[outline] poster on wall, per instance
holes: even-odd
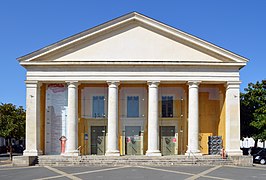
[[[45,153],[48,154],[54,154],[52,155],[60,154],[60,142],[59,140],[61,136],[66,136],[67,138],[66,130],[67,108],[67,95],[68,93],[66,84],[49,84],[47,85],[46,94],[46,113],[45,118],[46,116],[45,131]]]

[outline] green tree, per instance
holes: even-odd
[[[262,82],[257,81],[255,84],[251,83],[249,83],[247,88],[244,89],[246,93],[241,93],[241,136],[244,137],[248,136],[249,137],[253,137],[257,143],[258,138],[265,142],[266,138],[266,81],[260,81]]]
[[[25,137],[25,123],[26,115],[25,111],[22,106],[18,107],[10,103],[7,104],[1,103],[0,108],[0,136],[8,140],[9,144],[10,154],[10,159],[12,159],[12,149],[11,138],[15,138],[16,140],[20,140],[20,139]]]

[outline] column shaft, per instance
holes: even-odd
[[[109,86],[108,89],[108,140],[107,147],[106,156],[120,156],[120,153],[118,149],[118,90],[119,82],[117,81],[109,81],[107,82]]]
[[[226,142],[225,141],[226,146],[225,149],[228,155],[242,155],[242,150],[241,152],[239,143],[240,137],[240,100],[239,96],[240,94],[239,90],[240,82],[227,82],[226,89],[226,100],[225,98],[226,114]]]
[[[67,128],[67,132],[66,139],[67,137],[66,146],[66,151],[64,155],[69,156],[77,156],[79,155],[78,146],[78,82],[74,81],[72,82],[68,82],[68,105]]]
[[[146,153],[147,156],[161,156],[161,154],[159,148],[159,121],[158,102],[158,89],[159,81],[151,81],[153,82],[148,82],[149,89],[148,102],[148,149]]]
[[[37,156],[43,153],[40,150],[40,83],[37,82],[39,81],[26,81],[26,148],[24,152],[23,153],[24,156]]]
[[[191,153],[195,154],[199,154],[200,150],[199,149],[199,111],[198,94],[199,82],[195,81],[192,82],[188,82],[189,88],[189,98],[188,117],[188,145],[187,154]]]

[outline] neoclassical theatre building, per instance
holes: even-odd
[[[132,155],[145,155],[149,156],[176,155],[192,153],[197,155],[210,153],[209,136],[221,136],[220,142],[229,155],[241,155],[239,143],[240,137],[240,115],[239,92],[240,81],[239,74],[240,69],[246,65],[247,59],[208,42],[138,13],[134,12],[120,17],[67,38],[19,58],[20,64],[27,70],[26,77],[26,149],[23,156],[52,155],[57,155],[61,154],[66,156],[85,155],[104,155],[109,156]],[[60,137],[66,136],[66,151],[61,153]]]

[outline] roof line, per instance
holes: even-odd
[[[17,58],[18,61],[22,61],[24,60],[29,61],[32,59],[37,58],[52,51],[59,49],[69,44],[88,37],[98,33],[104,31],[109,28],[117,26],[131,20],[133,18],[143,23],[151,26],[167,33],[169,33],[177,37],[187,41],[198,46],[209,50],[215,53],[226,57],[230,59],[237,59],[236,62],[243,61],[247,63],[248,59],[216,45],[190,34],[173,27],[161,22],[144,15],[137,12],[132,12],[106,22],[94,27],[88,29],[74,35],[68,37],[64,39],[40,49],[26,55]]]
[[[248,58],[241,55],[237,53],[231,51],[227,49],[216,44],[204,39],[192,34],[180,29],[168,24],[163,22],[159,20],[157,20],[149,16],[144,15],[141,13],[136,12],[137,14],[150,19],[158,23],[159,23],[164,26],[167,26],[176,31],[176,30],[180,32],[188,35],[192,37],[209,44],[213,46],[215,46],[220,49],[222,49],[234,55],[240,56],[239,57],[247,60],[248,62],[249,60]]]
[[[52,48],[52,46],[54,46],[58,44],[62,44],[71,39],[78,36],[83,36],[81,35],[86,34],[89,32],[87,31],[92,31],[94,29],[100,28],[102,26],[109,24],[111,22],[119,19],[133,14],[137,12],[131,12],[126,14],[115,18],[108,21],[92,27],[84,30],[80,32],[67,37],[57,41],[56,42],[43,47],[43,48],[38,49],[25,55],[18,57],[17,60],[20,61],[24,59],[25,58],[27,58],[27,56],[34,56],[34,54],[38,53],[38,52],[47,50],[48,49]]]

